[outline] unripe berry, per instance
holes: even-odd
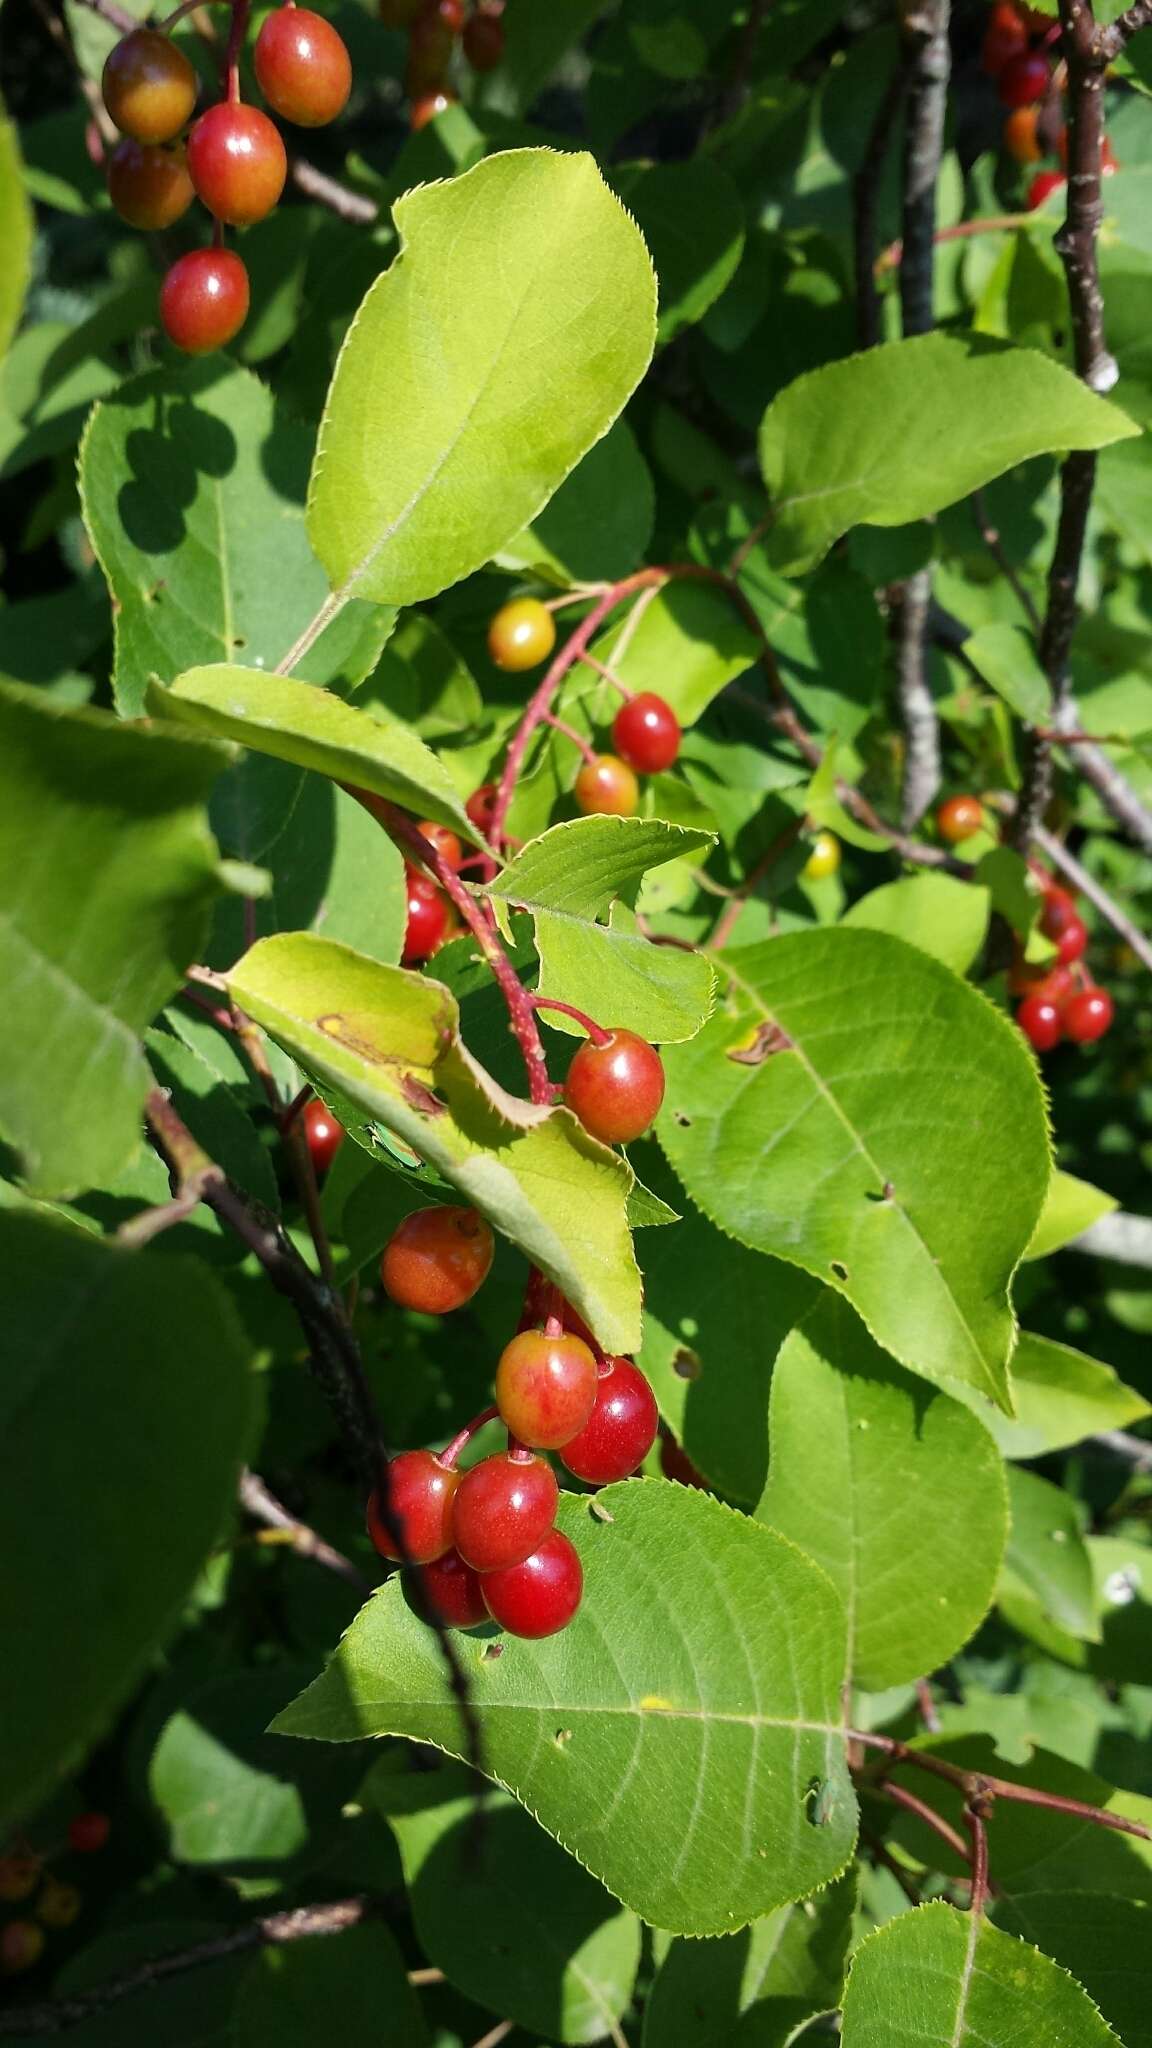
[[[604,754],[586,762],[578,773],[574,787],[574,794],[579,810],[586,815],[633,816],[638,809],[639,791],[636,775],[625,762],[612,755]]]
[[[381,1485],[370,1497],[367,1510],[368,1533],[379,1554],[393,1562],[402,1556],[397,1534],[404,1536],[405,1562],[424,1564],[442,1556],[453,1544],[453,1501],[461,1477],[457,1471],[442,1464],[429,1450],[403,1452],[386,1463]],[[385,1502],[397,1533],[393,1533],[382,1507]]]
[[[216,219],[234,226],[252,225],[266,217],[280,200],[287,174],[287,159],[283,141],[274,123],[260,109],[238,102],[222,102],[212,107],[192,126],[187,143],[188,168],[197,194]]]
[[[678,755],[681,741],[681,728],[675,713],[663,698],[653,692],[644,692],[629,698],[617,713],[612,728],[613,741],[619,755],[632,769],[643,774],[654,774],[672,767]]]
[[[306,1104],[301,1114],[303,1129],[314,1171],[320,1177],[328,1171],[346,1134],[343,1126],[321,1100],[314,1098]]]
[[[344,40],[323,16],[300,6],[281,6],[264,20],[254,47],[253,62],[260,89],[269,105],[283,118],[299,126],[312,127],[328,124],[341,113],[349,97],[352,81],[351,61]]]
[[[645,1375],[626,1357],[610,1357],[606,1362],[607,1370],[600,1373],[594,1410],[584,1428],[561,1451],[563,1464],[575,1476],[597,1486],[624,1479],[637,1470],[655,1442],[659,1419],[656,1401]]]
[[[1066,1034],[1074,1043],[1083,1044],[1095,1042],[1107,1032],[1114,1018],[1114,1003],[1106,990],[1093,985],[1079,991],[1068,1000],[1063,1010],[1063,1021]]]
[[[485,1219],[470,1207],[444,1205],[414,1211],[398,1226],[381,1257],[380,1276],[385,1290],[395,1304],[428,1314],[446,1315],[470,1301],[488,1275],[494,1254],[494,1236]]]
[[[107,1845],[111,1830],[111,1823],[107,1814],[99,1811],[90,1811],[73,1817],[68,1826],[68,1844],[74,1852],[83,1854],[98,1853]]]
[[[113,207],[128,224],[142,231],[159,231],[171,225],[183,215],[195,197],[182,146],[144,144],[126,136],[111,153],[107,167],[107,185]]]
[[[206,354],[226,345],[243,326],[249,307],[249,286],[246,268],[236,253],[223,248],[195,250],[177,260],[165,276],[160,293],[159,309],[161,322],[170,340],[187,354]]]
[[[1037,132],[1037,109],[1033,106],[1026,106],[1015,110],[1006,117],[1003,132],[1004,149],[1018,162],[1022,164],[1039,161],[1044,153]]]
[[[607,1144],[627,1143],[641,1136],[650,1126],[661,1107],[665,1085],[664,1067],[656,1050],[636,1034],[623,1030],[608,1032],[600,1045],[589,1040],[576,1051],[565,1082],[565,1101],[589,1133]]]
[[[450,107],[458,103],[457,95],[442,88],[427,93],[414,96],[411,101],[409,113],[409,124],[412,131],[419,132]]]
[[[450,1549],[439,1558],[419,1567],[417,1575],[422,1593],[433,1615],[444,1627],[467,1629],[486,1622],[490,1618],[484,1597],[480,1575],[461,1558],[457,1550]]]
[[[552,653],[557,638],[553,614],[538,599],[526,597],[511,601],[503,606],[493,615],[488,628],[487,644],[493,662],[504,671],[519,672],[538,666]]]
[[[960,844],[981,830],[984,822],[983,807],[979,798],[969,793],[950,798],[940,805],[936,814],[937,829],[941,837],[950,844]]]
[[[0,1901],[7,1903],[18,1903],[29,1897],[38,1885],[41,1871],[41,1860],[30,1852],[14,1851],[0,1859]]]
[[[446,864],[453,869],[459,869],[464,856],[460,839],[450,828],[432,821],[424,820],[419,823],[418,829],[421,834],[434,848]]]
[[[404,965],[417,965],[430,958],[445,938],[448,921],[445,899],[432,881],[410,867],[407,871],[407,902],[406,925],[402,957]]]
[[[82,1908],[82,1895],[77,1887],[48,1878],[43,1886],[35,1908],[37,1917],[44,1926],[56,1929],[66,1928],[74,1923]]]
[[[526,1639],[542,1639],[565,1628],[579,1608],[583,1586],[583,1575],[579,1557],[567,1537],[554,1529],[528,1559],[517,1565],[482,1575],[481,1583],[489,1615],[510,1633]]]
[[[462,1476],[454,1507],[454,1533],[456,1546],[465,1561],[479,1571],[485,1572],[520,1563],[540,1545],[554,1521],[560,1491],[554,1473],[545,1459],[516,1457],[505,1452],[481,1460]]]
[[[33,1967],[38,1961],[43,1951],[45,1940],[43,1929],[33,1921],[17,1919],[9,1922],[0,1932],[0,1971],[7,1975],[17,1975]]]
[[[592,1413],[597,1393],[597,1365],[592,1351],[578,1338],[567,1333],[552,1337],[539,1330],[527,1330],[514,1337],[502,1353],[495,1377],[495,1401],[506,1428],[522,1443],[536,1449],[560,1449],[583,1428]]]
[[[186,56],[159,30],[141,28],[128,33],[110,52],[103,68],[102,91],[105,106],[117,129],[143,143],[158,143],[170,140],[184,127],[194,109],[197,93],[196,73]]]
[[[491,828],[498,794],[495,784],[484,784],[467,799],[465,806],[466,815],[481,833],[487,836]]]
[[[839,840],[829,831],[819,831],[813,839],[810,852],[802,870],[802,877],[809,882],[825,879],[836,873],[841,863],[841,849]]]

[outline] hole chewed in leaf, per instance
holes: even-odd
[[[726,1057],[735,1063],[757,1067],[774,1054],[793,1049],[793,1042],[787,1033],[771,1019],[765,1019],[744,1039],[728,1050]]]
[[[672,1360],[672,1370],[679,1378],[690,1381],[696,1380],[700,1377],[702,1369],[701,1361],[696,1353],[684,1347],[680,1347],[674,1354]]]
[[[841,1261],[833,1260],[830,1264],[830,1270],[836,1280],[843,1284],[847,1284],[849,1277],[849,1270]]]

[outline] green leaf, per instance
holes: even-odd
[[[730,2048],[737,2042],[748,2048],[784,2048],[807,2017],[839,2005],[856,1894],[855,1876],[850,1873],[802,1904],[780,1907],[738,1934],[707,1942],[672,1941],[645,2002],[643,2048]]]
[[[169,1031],[151,1028],[144,1037],[150,1067],[158,1084],[169,1091],[178,1113],[205,1152],[244,1190],[270,1210],[277,1211],[279,1203],[271,1156],[237,1095],[225,1085],[207,1060]]]
[[[655,691],[671,706],[683,727],[693,725],[724,686],[753,665],[759,653],[759,641],[723,592],[704,582],[675,578],[648,601],[641,600],[592,645],[591,653],[635,693]],[[619,707],[618,694],[603,683],[604,723],[609,723]]]
[[[1099,449],[1140,431],[1119,409],[1093,394],[1070,372],[1043,355],[978,336],[935,333],[881,346],[807,373],[788,386],[767,409],[760,432],[760,463],[772,503],[772,523],[764,543],[771,564],[790,575],[815,566],[836,539],[856,525],[898,526],[935,513],[1032,456],[1064,449]]]
[[[427,598],[474,571],[531,522],[582,456],[607,431],[642,376],[653,350],[655,281],[642,238],[588,156],[532,149],[491,155],[461,177],[407,192],[392,209],[403,252],[369,290],[344,340],[321,426],[308,502],[308,530],[340,604],[355,595],[401,604]]]
[[[981,626],[964,641],[962,651],[981,676],[1018,716],[1034,724],[1043,724],[1050,713],[1052,701],[1051,686],[1037,655],[1034,635],[1022,626],[1004,622],[990,622]]]
[[[471,1059],[458,1039],[458,1008],[446,988],[424,976],[381,965],[328,941],[300,933],[263,940],[246,955],[228,979],[233,996],[313,1077],[399,1137],[457,1188],[559,1286],[593,1328],[607,1351],[632,1352],[640,1337],[640,1285],[624,1211],[632,1177],[626,1163],[587,1136],[568,1110],[543,1110],[504,1093]]]
[[[230,2041],[245,2048],[312,2048],[325,2036],[340,2040],[341,2048],[426,2048],[428,2038],[417,1995],[409,1984],[403,1956],[387,1927],[375,1920],[333,1936],[296,1941],[266,1949],[253,1960],[242,1981],[234,2005]]]
[[[844,925],[889,933],[937,959],[959,975],[965,975],[978,956],[986,934],[991,905],[988,892],[975,883],[963,881],[946,874],[922,873],[874,888],[851,905],[840,922]]]
[[[1027,1261],[1042,1258],[1072,1241],[1099,1219],[1115,1210],[1118,1204],[1112,1196],[1073,1175],[1057,1169],[1053,1173],[1043,1208],[1024,1256]]]
[[[1146,1902],[1100,1893],[1044,1890],[996,1904],[997,1924],[1051,1958],[1081,1982],[1107,2021],[1117,2029],[1126,2048],[1152,2048],[1152,1907]]]
[[[855,1804],[845,1765],[838,1693],[844,1648],[842,1610],[824,1576],[789,1543],[702,1496],[657,1480],[633,1480],[601,1490],[594,1503],[564,1495],[557,1521],[580,1551],[585,1577],[583,1606],[564,1634],[539,1643],[506,1638],[496,1659],[479,1640],[461,1640],[488,1771],[617,1896],[655,1926],[694,1935],[727,1932],[830,1881],[842,1870],[854,1839]],[[368,1734],[404,1733],[459,1755],[467,1744],[436,1640],[408,1608],[395,1579],[363,1608],[323,1676],[273,1724],[277,1732],[326,1740],[357,1740]],[[810,1788],[827,1783],[833,1797],[826,1824],[816,1825]]]
[[[532,524],[501,547],[495,558],[499,566],[530,571],[566,587],[578,583],[621,579],[639,564],[651,538],[655,509],[653,480],[630,427],[624,419],[618,419],[603,439],[584,456]]]
[[[217,860],[202,805],[225,759],[224,752],[171,729],[126,727],[103,711],[62,708],[31,690],[0,684],[0,903],[0,980],[5,990],[0,1068],[0,1131],[22,1153],[28,1186],[34,1193],[65,1194],[111,1180],[136,1152],[149,1075],[137,1037],[184,979],[186,966],[200,957],[218,884]]]
[[[992,1604],[1009,1529],[1002,1460],[986,1431],[956,1402],[909,1376],[883,1355],[847,1305],[826,1292],[785,1342],[774,1363],[770,1409],[771,1460],[767,1484],[756,1512],[821,1565],[841,1594],[849,1617],[848,1679],[877,1692],[944,1664],[963,1647]],[[931,1572],[925,1572],[922,1536],[929,1515],[934,1528]]]
[[[1099,1640],[1100,1632],[1096,1617],[1092,1571],[1074,1502],[1066,1492],[1031,1472],[1009,1467],[1008,1481],[1011,1510],[1011,1531],[1006,1562],[1010,1573],[1019,1578],[1039,1602],[1045,1614],[1059,1627],[1084,1640]]]
[[[732,981],[728,1000],[692,1043],[667,1053],[668,1087],[658,1126],[660,1142],[692,1198],[722,1228],[754,1248],[797,1263],[846,1295],[875,1337],[901,1363],[935,1381],[965,1381],[1009,1409],[1007,1365],[1015,1335],[1007,1286],[1040,1210],[1050,1171],[1044,1104],[1033,1063],[1012,1024],[929,956],[883,934],[842,929],[788,935],[722,957]]]
[[[271,670],[324,600],[327,580],[305,533],[303,505],[312,442],[306,426],[278,417],[271,391],[252,374],[215,357],[134,378],[93,409],[81,444],[79,469],[82,504],[89,535],[115,601],[115,697],[123,717],[139,717],[151,675],[166,682],[189,668],[241,659],[251,667]],[[360,603],[325,632],[301,663],[300,674],[317,683],[355,682],[374,665],[393,615]]]
[[[242,667],[221,665],[187,671],[165,692],[155,686],[149,692],[149,707],[214,735],[237,740],[249,748],[381,796],[417,814],[451,826],[474,844],[478,838],[444,766],[412,729],[377,705],[371,713],[326,691],[290,677],[267,675]]]
[[[422,1950],[460,1993],[552,2041],[591,2044],[615,2027],[629,2006],[640,1957],[641,1930],[637,1920],[509,1798],[488,1796],[478,1822],[475,1780],[452,1767],[429,1775],[396,1777],[379,1768],[368,1781],[365,1797],[385,1814],[399,1841],[410,1905]]]
[[[427,614],[412,611],[402,615],[372,675],[356,695],[359,708],[372,709],[381,704],[391,716],[402,719],[428,740],[456,735],[481,722],[484,715],[483,697],[472,673],[436,622]]]
[[[540,962],[539,993],[577,1005],[610,1028],[633,1029],[655,1044],[692,1037],[710,1012],[716,979],[705,954],[656,946],[640,930],[628,903],[644,873],[714,844],[712,835],[649,819],[595,816],[556,825],[526,846],[487,887],[490,897],[531,912]],[[546,1021],[560,1031],[583,1037],[582,1028],[559,1011],[545,1011]],[[608,926],[595,922],[611,910]]]
[[[1025,2041],[1060,2048],[1123,2048],[1082,1987],[1051,1959],[973,1915],[938,1901],[897,1917],[867,1939],[855,1953],[843,2006],[842,2048],[893,2048],[893,2015],[899,2013],[900,2048],[1019,2048]]]
[[[34,227],[33,215],[25,190],[22,160],[15,125],[6,119],[0,105],[0,358],[4,355],[19,324],[30,274]]]
[[[1012,1361],[1012,1383],[1017,1415],[1009,1419],[981,1397],[958,1387],[956,1395],[974,1407],[1006,1458],[1031,1459],[1077,1444],[1100,1431],[1125,1428],[1152,1413],[1147,1401],[1121,1381],[1111,1368],[1068,1346],[1022,1331]]]
[[[715,161],[701,156],[681,162],[613,166],[610,183],[636,220],[651,254],[659,285],[658,341],[665,344],[684,328],[700,320],[733,277],[744,249],[744,208],[737,187]]]
[[[105,1726],[170,1628],[228,1518],[255,1416],[247,1345],[234,1313],[201,1263],[154,1252],[132,1254],[26,1211],[0,1214],[0,1266],[8,1358],[0,1433],[0,1531],[6,1556],[21,1558],[20,1570],[6,1572],[0,1592],[0,1622],[6,1647],[0,1775],[0,1812],[10,1817],[34,1807]]]

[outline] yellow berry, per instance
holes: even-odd
[[[835,874],[841,864],[841,848],[838,839],[829,831],[819,831],[812,842],[810,853],[802,871],[803,879],[810,882],[822,880]]]

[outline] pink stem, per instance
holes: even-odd
[[[543,713],[542,722],[558,732],[566,738],[578,749],[585,761],[594,766],[598,758],[590,743],[569,724],[550,711]]]
[[[232,0],[232,17],[225,58],[224,81],[226,99],[233,104],[238,104],[240,99],[239,74],[239,61],[247,30],[250,0]]]
[[[565,1002],[532,994],[529,999],[535,1009],[556,1010],[565,1014],[581,1025],[593,1045],[599,1047],[607,1045],[610,1041],[611,1034],[598,1025],[584,1012]]]
[[[468,1424],[463,1427],[438,1456],[438,1463],[450,1470],[454,1469],[460,1454],[475,1435],[491,1421],[497,1418],[498,1412],[496,1406],[490,1406],[479,1412]]]

